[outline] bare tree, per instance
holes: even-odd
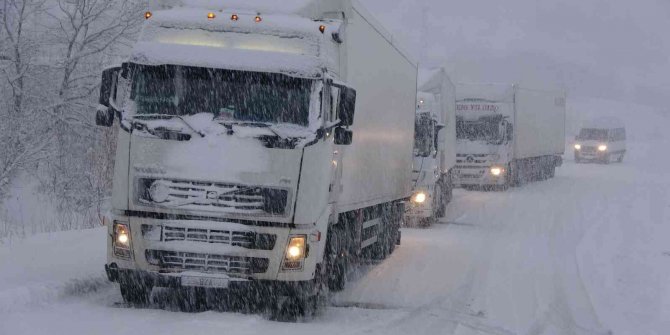
[[[113,164],[113,151],[110,155],[110,143],[99,139],[111,137],[114,134],[93,128],[91,122],[96,103],[101,68],[107,63],[135,37],[142,20],[141,9],[135,1],[119,0],[58,0],[57,10],[49,12],[50,21],[49,40],[57,45],[60,52],[59,57],[51,66],[51,71],[58,84],[53,101],[44,111],[53,121],[52,130],[55,137],[54,156],[47,162],[50,177],[46,179],[49,191],[56,195],[62,210],[72,210],[85,213],[92,208],[100,208],[100,202],[104,200],[108,193],[111,185],[111,168]],[[96,154],[103,151],[104,155]]]
[[[45,157],[47,147],[50,141],[47,136],[35,136],[35,117],[31,102],[38,99],[28,87],[34,78],[33,60],[39,45],[36,41],[37,32],[33,29],[35,23],[44,12],[44,0],[4,0],[1,11],[0,44],[0,84],[2,89],[0,115],[0,143],[3,143],[4,149],[0,150],[0,197],[5,194],[9,185],[21,169]]]

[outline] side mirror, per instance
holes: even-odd
[[[113,123],[114,119],[119,74],[121,73],[122,69],[121,67],[115,67],[104,70],[102,74],[101,83],[99,102],[99,106],[96,112],[96,125],[107,127],[111,127]]]
[[[344,86],[340,86],[340,96],[338,110],[338,117],[340,121],[340,126],[349,126],[353,125],[354,121],[355,109],[357,94],[355,90],[349,87]]]
[[[116,94],[117,93],[118,77],[121,71],[121,67],[115,67],[103,71],[101,80],[101,84],[99,101],[100,105],[107,107],[112,107],[111,104],[115,102]]]
[[[113,125],[114,119],[114,111],[112,108],[101,106],[100,105],[96,113],[96,125],[99,126],[106,127],[110,127]]]
[[[340,127],[336,127],[335,130],[334,136],[335,136],[334,140],[336,145],[351,145],[353,141],[353,132],[350,130]]]

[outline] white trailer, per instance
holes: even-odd
[[[415,128],[414,159],[413,174],[412,178],[414,189],[410,204],[407,209],[405,221],[407,225],[429,225],[446,214],[446,208],[452,197],[453,184],[451,178],[452,169],[455,165],[456,159],[456,120],[455,87],[443,67],[435,69],[420,69],[419,74],[419,82]]]
[[[399,242],[404,203],[410,199],[417,68],[380,24],[355,0],[317,0],[292,7],[295,2],[229,2],[241,5],[258,5],[260,9],[228,7],[228,1],[172,1],[161,2],[155,11],[144,13],[147,21],[127,63],[103,72],[100,105],[96,119],[99,126],[112,126],[117,120],[120,127],[114,176],[113,209],[109,218],[108,262],[105,266],[109,279],[119,283],[124,300],[132,304],[146,303],[153,287],[168,287],[183,291],[221,290],[225,295],[239,293],[268,302],[274,318],[292,318],[309,310],[315,300],[329,290],[343,289],[349,267],[366,258],[384,259]],[[266,12],[274,4],[282,13]]]
[[[457,89],[457,168],[454,176],[456,184],[467,187],[474,186],[497,186],[502,188],[522,184],[529,181],[546,179],[554,176],[556,167],[562,165],[562,156],[565,150],[565,134],[566,96],[564,92],[539,90],[520,87],[516,85],[486,84],[458,84]]]

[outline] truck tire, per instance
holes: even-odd
[[[608,154],[607,155],[606,154],[602,160],[602,163],[607,165],[611,164],[611,156],[612,155]]]
[[[347,257],[347,250],[346,245],[343,244],[345,236],[343,229],[336,227],[331,227],[328,236],[326,248],[326,269],[327,285],[330,291],[337,292],[342,291],[345,287],[347,280],[347,275],[349,264]]]
[[[120,291],[124,302],[132,306],[136,306],[140,307],[143,306],[148,305],[151,292],[152,288],[147,286],[140,282],[124,281],[120,281]]]
[[[287,297],[278,297],[270,304],[268,312],[270,321],[285,322],[297,322],[304,318],[310,318],[314,316],[318,310],[318,296],[312,296],[303,297],[295,296],[289,296]]]
[[[618,163],[622,163],[625,155],[625,153],[621,153],[617,160]]]

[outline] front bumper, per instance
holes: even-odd
[[[608,151],[591,151],[579,150],[575,150],[574,153],[575,159],[588,160],[602,160],[606,159],[606,158],[609,153]]]
[[[108,249],[108,276],[110,280],[118,278],[117,274],[126,271],[133,271],[149,274],[149,277],[164,278],[176,277],[183,272],[200,272],[214,275],[226,275],[233,281],[249,280],[254,281],[278,281],[295,282],[312,280],[315,276],[317,265],[322,260],[325,247],[325,230],[322,239],[316,226],[297,228],[254,226],[248,226],[232,222],[215,222],[204,220],[170,220],[140,217],[115,216],[113,220],[130,226],[132,257],[127,260],[115,255],[112,242],[113,228],[109,224]],[[289,237],[297,235],[307,236],[306,255],[301,268],[293,270],[282,269]],[[242,245],[246,240],[238,240],[240,233],[261,236],[272,236],[274,240],[271,247],[261,248]],[[149,233],[147,227],[160,227],[157,234]],[[170,235],[166,235],[168,226]],[[169,283],[175,279],[167,279]],[[166,281],[160,278],[159,282]]]
[[[506,175],[509,171],[505,170],[501,175],[497,176],[490,173],[491,166],[456,166],[456,167],[452,176],[454,185],[459,186],[489,186],[504,185],[506,182]]]
[[[260,297],[281,296],[294,296],[312,293],[316,288],[314,280],[289,282],[285,282],[270,280],[253,280],[235,279],[231,280],[227,288],[218,290],[243,293],[251,292],[260,293]],[[148,271],[137,270],[119,269],[117,264],[113,263],[104,266],[108,279],[113,282],[125,282],[148,288],[159,287],[176,289],[183,288],[181,276],[164,274]]]

